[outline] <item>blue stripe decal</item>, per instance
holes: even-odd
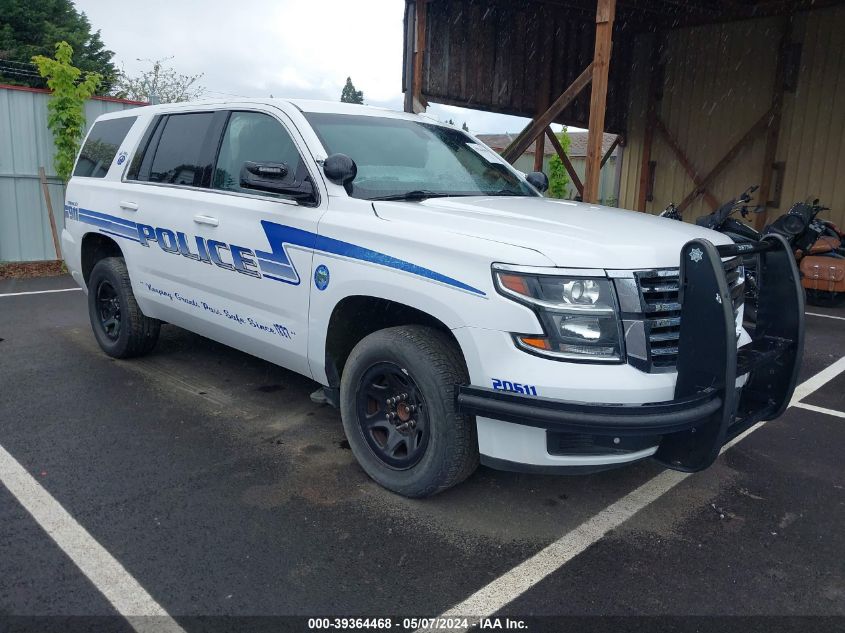
[[[123,235],[104,229],[100,229],[101,234],[102,233],[107,234],[131,240],[140,243],[140,240],[134,237]]]
[[[293,285],[300,284],[300,277],[287,252],[287,246],[298,246],[310,250],[371,263],[411,274],[481,296],[486,296],[485,292],[441,273],[381,252],[293,227],[263,220],[261,224],[271,248],[270,252],[249,249],[226,243],[194,236],[199,253],[190,251],[185,234],[137,223],[120,217],[81,208],[71,203],[65,205],[66,216],[97,227],[104,233],[137,242],[147,248],[151,242],[165,241],[157,245],[166,251],[210,263],[222,251],[230,250],[235,264],[216,263],[225,268],[254,276],[261,276]],[[250,262],[249,257],[254,254],[256,261]]]
[[[134,229],[137,229],[137,223],[133,221],[110,215],[86,209],[79,209],[80,214],[85,214],[97,218],[110,221],[114,223],[121,224]]]
[[[288,226],[282,225],[267,221],[261,221],[263,227],[274,253],[256,252],[256,256],[262,259],[269,259],[292,266],[284,248],[285,244],[296,245],[322,252],[365,261],[413,274],[458,288],[482,296],[487,296],[483,291],[443,274],[386,254],[349,243]]]

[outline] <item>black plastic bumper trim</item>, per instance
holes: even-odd
[[[712,391],[690,398],[639,405],[591,404],[524,395],[474,386],[463,386],[459,389],[458,406],[465,413],[556,431],[590,433],[601,435],[660,435],[689,429],[721,408],[723,402],[716,392]]]

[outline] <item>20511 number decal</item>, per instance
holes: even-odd
[[[492,381],[492,388],[495,390],[499,390],[513,392],[521,394],[537,396],[537,391],[536,386],[499,379],[494,378]]]

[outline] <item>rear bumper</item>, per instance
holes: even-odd
[[[729,291],[720,257],[747,253],[736,246],[716,247],[706,240],[692,240],[681,252],[682,313],[675,393],[672,400],[642,404],[587,403],[524,395],[474,386],[460,387],[457,404],[463,412],[477,416],[480,431],[502,434],[503,440],[481,445],[482,461],[492,466],[540,472],[538,466],[575,465],[603,469],[652,455],[667,467],[684,471],[696,471],[708,467],[716,458],[723,444],[759,421],[777,418],[787,406],[796,383],[803,345],[803,291],[795,261],[786,242],[778,236],[769,236],[752,247],[761,259],[757,320],[750,344],[738,350]],[[532,439],[534,450],[519,451],[518,427]],[[544,455],[537,454],[541,443]]]

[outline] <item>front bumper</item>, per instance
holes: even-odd
[[[506,423],[545,431],[547,450],[561,438],[591,438],[583,455],[585,464],[607,466],[652,455],[666,466],[679,470],[694,471],[708,467],[716,458],[722,445],[760,420],[776,419],[788,405],[797,379],[803,345],[803,292],[795,261],[786,241],[773,235],[754,245],[715,246],[702,238],[687,243],[681,251],[680,281],[682,306],[676,384],[673,400],[635,405],[579,402],[524,395],[474,386],[461,386],[457,402],[462,411],[476,416],[487,424]],[[731,300],[721,258],[740,254],[758,254],[760,258],[758,313],[750,344],[738,350]],[[494,457],[486,460],[488,464],[512,469],[521,461]],[[609,447],[603,458],[590,460],[588,454],[599,455],[601,446]],[[607,461],[615,453],[620,459]]]

